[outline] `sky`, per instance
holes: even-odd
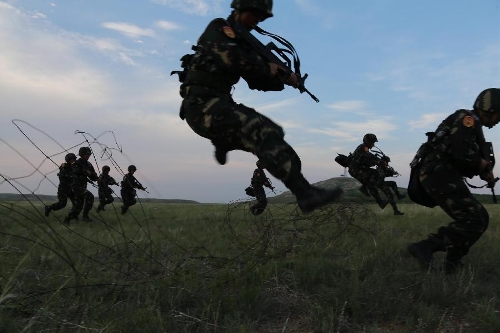
[[[69,147],[75,154],[88,140],[96,155],[90,159],[97,171],[104,165],[116,161],[118,168],[113,165],[110,175],[120,180],[129,163],[137,166],[136,177],[149,191],[137,193],[143,198],[186,199],[209,203],[223,203],[245,198],[244,190],[249,184],[257,158],[251,154],[237,151],[229,153],[227,165],[221,166],[215,162],[211,142],[197,135],[178,117],[180,102],[178,77],[169,75],[171,71],[180,69],[180,58],[187,53],[210,21],[216,17],[228,18],[231,0],[68,0],[60,1],[30,0],[0,0],[0,174],[11,181],[0,181],[0,193],[18,193],[55,194],[57,183],[56,169]],[[400,187],[408,187],[409,164],[428,131],[433,131],[446,116],[461,108],[470,109],[479,93],[488,87],[500,87],[500,0],[424,0],[411,2],[396,0],[361,1],[301,0],[274,0],[273,16],[260,24],[263,29],[283,37],[292,43],[300,56],[302,73],[308,73],[306,87],[321,100],[317,104],[309,96],[289,87],[280,92],[251,91],[242,79],[234,88],[233,98],[269,117],[284,128],[286,140],[301,157],[304,176],[312,183],[343,175],[345,170],[333,160],[339,153],[346,154],[354,150],[367,132],[377,134],[379,148],[392,159],[391,165],[402,175],[394,179]],[[496,155],[500,157],[500,130],[498,126],[491,129],[484,128],[486,139],[494,143]],[[269,176],[278,193],[287,189],[279,181]],[[255,34],[265,44],[272,40]],[[493,172],[500,175],[498,165]]]

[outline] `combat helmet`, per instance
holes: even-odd
[[[364,135],[363,139],[363,143],[368,144],[375,144],[373,143],[378,142],[376,135],[371,133],[368,133]]]
[[[473,107],[475,111],[476,110],[485,112],[494,113],[500,112],[500,88],[488,88],[481,92],[476,99]]]
[[[130,172],[138,170],[137,169],[135,165],[131,165],[128,167],[128,171]]]
[[[272,10],[273,2],[272,0],[233,0],[231,4],[231,8],[238,10],[252,9],[256,9],[264,14],[262,21],[268,18],[273,16]]]
[[[110,171],[110,167],[108,165],[104,165],[102,168],[102,172],[104,173],[105,172],[109,172]]]
[[[79,156],[89,155],[93,153],[92,152],[90,148],[88,147],[81,147],[79,150]]]
[[[65,157],[65,161],[68,163],[73,160],[74,161],[76,161],[77,158],[75,154],[73,153],[67,153]]]
[[[258,161],[257,159],[256,166],[260,169],[264,169],[264,163],[259,159]]]

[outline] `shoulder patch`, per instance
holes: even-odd
[[[369,150],[369,148],[368,147],[364,147],[365,152],[368,152]]]
[[[475,121],[473,117],[471,116],[465,116],[463,119],[463,125],[466,127],[470,127],[474,126]]]
[[[230,26],[224,26],[222,29],[225,35],[229,37],[230,38],[235,38],[236,36],[233,30]]]

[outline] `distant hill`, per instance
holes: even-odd
[[[0,193],[0,201],[26,201],[24,200],[36,201],[39,199],[45,202],[53,202],[57,201],[57,196],[49,195],[41,195],[27,194],[23,195],[19,194]],[[175,199],[167,199],[145,198],[141,198],[140,201],[144,203],[161,203],[184,204],[199,204],[199,202],[193,200]]]
[[[321,188],[333,188],[339,186],[344,190],[344,195],[341,197],[340,202],[353,202],[374,203],[374,199],[371,197],[367,197],[358,190],[361,185],[361,183],[355,179],[350,177],[335,177],[312,184]],[[295,196],[289,191],[286,191],[273,197],[268,197],[268,202],[276,204],[292,204],[296,202]],[[473,194],[481,203],[488,204],[493,203],[491,194]],[[412,201],[407,197],[401,200],[396,200],[397,203],[412,203]],[[399,193],[406,194],[406,188],[399,187]],[[380,190],[382,199],[386,197]]]

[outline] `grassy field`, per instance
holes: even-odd
[[[240,201],[224,205],[143,203],[132,207],[127,216],[118,215],[119,205],[109,206],[100,214],[92,213],[93,222],[62,224],[67,208],[45,217],[41,205],[19,202],[0,202],[0,332],[407,332],[500,332],[500,264],[500,232],[499,227],[500,205],[486,205],[491,218],[489,228],[464,260],[466,267],[455,275],[445,275],[439,268],[433,272],[423,272],[406,251],[407,244],[421,239],[450,220],[440,209],[428,209],[409,203],[399,205],[405,216],[393,216],[390,207],[382,211],[374,205],[342,203],[303,216],[294,205],[273,204],[258,218],[248,213],[249,202]],[[443,260],[443,254],[438,253],[436,262]]]

